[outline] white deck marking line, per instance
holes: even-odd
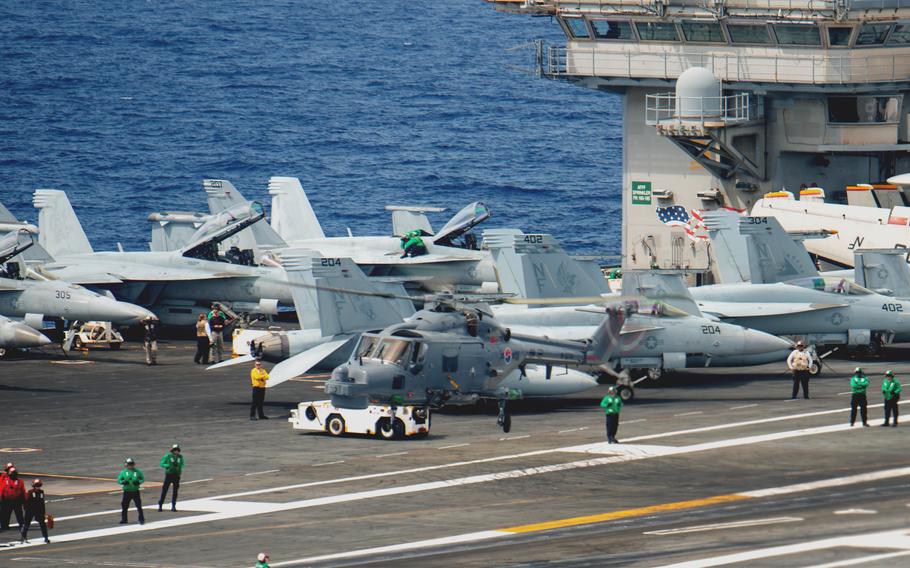
[[[854,546],[867,548],[904,549],[910,555],[910,537],[907,530],[829,539],[780,547],[676,564],[662,568],[704,568],[755,559],[829,548],[836,546]],[[504,529],[461,534],[452,536],[350,551],[273,563],[271,566],[280,567],[303,565],[326,561],[356,558],[368,556],[430,548],[443,545],[512,537],[529,532],[510,532]],[[828,485],[839,481],[838,485],[849,485],[854,483],[852,475],[848,477],[824,480]],[[893,470],[895,477],[899,471],[901,475],[910,475],[910,467]],[[791,486],[793,491],[803,491],[806,484]]]
[[[558,448],[520,453],[473,460],[468,460],[401,470],[317,481],[219,496],[214,498],[224,499],[320,486],[353,482],[376,478],[395,476],[485,463],[543,455],[563,451]],[[849,407],[832,410],[820,411],[775,417],[687,429],[624,439],[625,443],[704,432],[796,419],[833,414],[849,411]],[[57,518],[56,522],[115,513],[119,513],[119,509],[80,514]],[[312,465],[314,467],[344,463],[344,460]],[[869,405],[869,408],[882,408],[883,404]],[[910,400],[898,402],[900,405],[909,404]],[[579,430],[588,429],[583,427]]]
[[[803,517],[778,517],[772,518],[702,525],[672,529],[668,529],[642,532],[642,534],[653,535],[672,535],[735,528],[741,528],[804,521]]]
[[[373,457],[378,458],[379,458],[395,456],[404,455],[408,453],[407,451],[401,451],[403,452],[398,452],[383,454],[376,455]]]
[[[731,439],[680,447],[666,447],[664,453],[630,453],[512,470],[395,487],[368,490],[281,503],[238,502],[224,501],[228,496],[189,500],[182,502],[181,507],[183,511],[199,511],[205,514],[153,522],[142,525],[124,525],[59,535],[55,537],[54,542],[69,542],[142,531],[233,519],[256,515],[359,501],[369,499],[425,492],[503,480],[524,478],[537,475],[646,459],[668,455],[677,455],[729,447],[736,447],[769,441],[849,430],[848,424],[828,426]],[[568,451],[580,451],[592,445],[569,448]],[[18,548],[41,545],[37,542],[15,546]],[[910,468],[902,468],[901,472],[910,475]],[[270,494],[280,489],[269,489]]]
[[[571,428],[569,429],[561,430],[557,432],[559,434],[573,432],[579,431],[582,429],[580,428]]]
[[[861,535],[852,534],[848,536],[830,538],[790,545],[762,548],[750,551],[713,557],[668,565],[661,568],[705,568],[787,555],[830,549],[837,547],[847,547],[897,549],[910,554],[910,538],[906,529]]]
[[[754,403],[752,404],[748,404],[731,407],[730,408],[731,410],[735,410],[740,409],[749,408],[758,406],[759,405]]]
[[[66,501],[76,499],[73,497],[65,497],[67,498],[52,499],[47,501],[47,503],[52,503]]]
[[[906,551],[878,554],[857,558],[816,565],[807,567],[808,568],[838,568],[847,566],[864,565],[874,561],[883,560],[910,555],[910,550],[904,550]]]
[[[622,421],[622,424],[626,425],[629,424],[643,422],[648,420],[643,418],[642,419],[626,420]]]
[[[837,409],[796,414],[745,421],[741,422],[702,427],[657,434],[647,435],[625,439],[626,442],[640,441],[659,438],[675,436],[719,430],[743,426],[749,426],[787,420],[806,418],[841,413],[850,411],[849,406]],[[883,408],[883,404],[868,405],[868,409],[877,408]],[[901,405],[910,403],[910,400],[898,402]]]
[[[852,508],[848,509],[839,510],[834,512],[835,515],[853,515],[857,514],[868,515],[875,514],[879,513],[875,510],[858,508]]]
[[[847,391],[845,392],[840,392],[836,394],[838,395],[845,395],[852,394],[852,391]]]
[[[459,443],[461,444],[456,444],[439,447],[436,449],[441,450],[449,449],[468,446],[471,444],[467,443]]]
[[[517,436],[505,437],[499,438],[498,442],[499,441],[506,441],[522,439],[531,437],[529,436],[531,435],[521,435]]]
[[[703,414],[703,411],[693,411],[695,412],[691,412],[676,414],[672,415],[675,417],[682,417]]]
[[[274,470],[269,470],[254,472],[246,473],[242,475],[246,476],[250,476],[264,474],[280,472],[280,469],[272,469]]]
[[[210,481],[213,481],[213,478],[204,478],[206,479],[201,479],[197,480],[182,482],[182,486],[183,485],[198,483]]]
[[[470,542],[475,542],[495,538],[500,538],[506,534],[499,531],[478,531],[480,532],[469,533],[447,537],[431,539],[402,544],[379,547],[364,550],[357,554],[343,553],[331,554],[269,564],[273,567],[293,566],[304,563],[314,563],[367,555],[406,551],[418,549]]]
[[[845,484],[856,483],[864,483],[905,476],[910,476],[910,467],[905,467],[837,478],[820,480],[787,486],[742,492],[740,494],[749,497],[758,498],[782,495],[793,493],[840,486]]]

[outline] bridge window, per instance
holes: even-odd
[[[772,42],[766,26],[762,25],[728,25],[727,30],[733,43],[748,44],[767,44]]]
[[[862,124],[870,124],[893,123],[898,122],[900,109],[900,98],[895,96],[829,96],[827,100],[829,123]]]
[[[707,43],[726,43],[720,23],[689,21],[683,21],[681,25],[686,41],[690,42]]]
[[[595,20],[590,20],[595,38],[600,39],[629,40],[634,40],[630,22],[621,20]]]
[[[774,25],[775,33],[779,44],[789,46],[821,46],[821,39],[819,29],[813,25],[786,24]]]
[[[581,18],[565,18],[564,21],[572,38],[590,38],[588,30],[584,20]]]
[[[679,34],[677,28],[674,23],[654,22],[636,22],[636,27],[641,40],[646,41],[679,42]]]
[[[842,27],[838,26],[836,27],[832,26],[827,28],[828,40],[829,47],[849,47],[851,35],[853,30],[853,26]]]
[[[883,45],[891,28],[891,24],[864,24],[859,30],[855,44],[857,46]]]
[[[893,31],[888,39],[888,45],[894,45],[899,44],[903,45],[910,44],[910,24],[896,24]]]

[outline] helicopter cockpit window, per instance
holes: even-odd
[[[401,365],[408,359],[408,349],[412,342],[404,340],[387,338],[381,340],[372,355],[372,358],[380,360],[386,363],[396,364]]]
[[[378,342],[378,338],[374,336],[368,336],[364,335],[361,339],[360,343],[357,350],[357,358],[369,357]]]

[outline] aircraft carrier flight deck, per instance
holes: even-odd
[[[298,432],[286,420],[299,401],[323,398],[324,376],[302,377],[268,393],[265,408],[270,421],[248,421],[249,370],[241,365],[216,374],[192,363],[193,345],[187,340],[161,342],[158,367],[146,367],[139,344],[62,358],[58,349],[46,348],[6,368],[0,382],[4,421],[2,462],[14,461],[26,480],[44,479],[48,510],[57,520],[46,546],[33,526],[30,545],[20,545],[13,529],[0,534],[1,566],[250,567],[257,552],[268,551],[272,566],[412,565],[417,566],[536,566],[565,564],[595,566],[833,565],[853,561],[864,566],[897,566],[910,555],[905,522],[910,501],[908,442],[902,428],[882,428],[881,398],[871,389],[869,428],[849,427],[849,377],[856,365],[862,365],[875,385],[887,367],[901,377],[910,370],[905,350],[889,346],[879,358],[863,361],[828,358],[823,373],[811,381],[811,399],[790,400],[790,378],[777,363],[735,373],[714,369],[678,371],[641,388],[623,412],[618,445],[606,445],[599,402],[606,386],[562,399],[524,400],[514,406],[512,431],[505,435],[496,425],[496,407],[450,407],[432,415],[432,431],[427,438],[394,441]],[[121,491],[115,478],[125,458],[132,457],[147,478],[142,494],[147,522],[141,526],[131,508],[127,525],[119,525]],[[162,472],[157,460],[174,443],[180,443],[186,459],[177,512],[156,512]]]

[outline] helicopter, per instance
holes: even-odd
[[[606,307],[606,315],[591,337],[583,341],[557,340],[544,337],[514,333],[499,322],[485,304],[473,305],[453,296],[427,298],[427,306],[402,322],[390,325],[380,330],[363,332],[348,361],[334,369],[324,388],[335,406],[340,408],[363,409],[372,404],[382,404],[440,408],[450,402],[485,399],[497,400],[499,408],[497,424],[505,433],[511,430],[511,416],[507,402],[521,398],[521,390],[501,386],[502,380],[515,370],[522,371],[527,364],[545,365],[548,379],[554,366],[595,366],[609,359],[617,345],[625,318],[631,308],[621,304]]]

